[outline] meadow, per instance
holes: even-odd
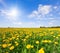
[[[0,28],[0,53],[60,53],[60,28]]]

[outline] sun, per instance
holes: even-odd
[[[19,15],[19,10],[16,8],[11,8],[7,10],[6,10],[4,14],[6,18],[8,18],[10,20],[17,20]]]
[[[16,17],[18,14],[18,10],[16,9],[11,9],[8,13],[7,15],[10,17]]]

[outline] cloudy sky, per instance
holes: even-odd
[[[60,0],[0,0],[0,27],[34,27],[47,26],[60,26]]]

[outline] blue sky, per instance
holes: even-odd
[[[60,26],[60,0],[0,0],[0,27],[34,27],[47,26]]]

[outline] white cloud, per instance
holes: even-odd
[[[39,3],[38,9],[33,11],[29,16],[30,18],[35,17],[39,18],[43,17],[51,12],[52,9],[50,8],[53,6],[49,5],[40,5]]]
[[[59,12],[59,6],[52,6],[52,5],[42,5],[40,4],[38,6],[37,10],[32,11],[32,13],[30,15],[28,15],[29,18],[35,18],[35,19],[44,19],[44,18],[47,18],[48,19],[48,18],[50,18],[50,19],[54,19],[54,18],[50,18],[51,17],[55,16],[55,12],[56,14],[60,14],[60,13],[58,13]],[[47,18],[47,17],[49,17]]]
[[[38,13],[36,10],[32,12],[33,13],[28,16],[28,17],[33,18],[31,17],[35,17],[39,14]]]
[[[56,9],[59,7],[55,6],[52,8]]]
[[[44,15],[49,14],[51,10],[51,5],[39,5],[38,9],[38,13]]]

